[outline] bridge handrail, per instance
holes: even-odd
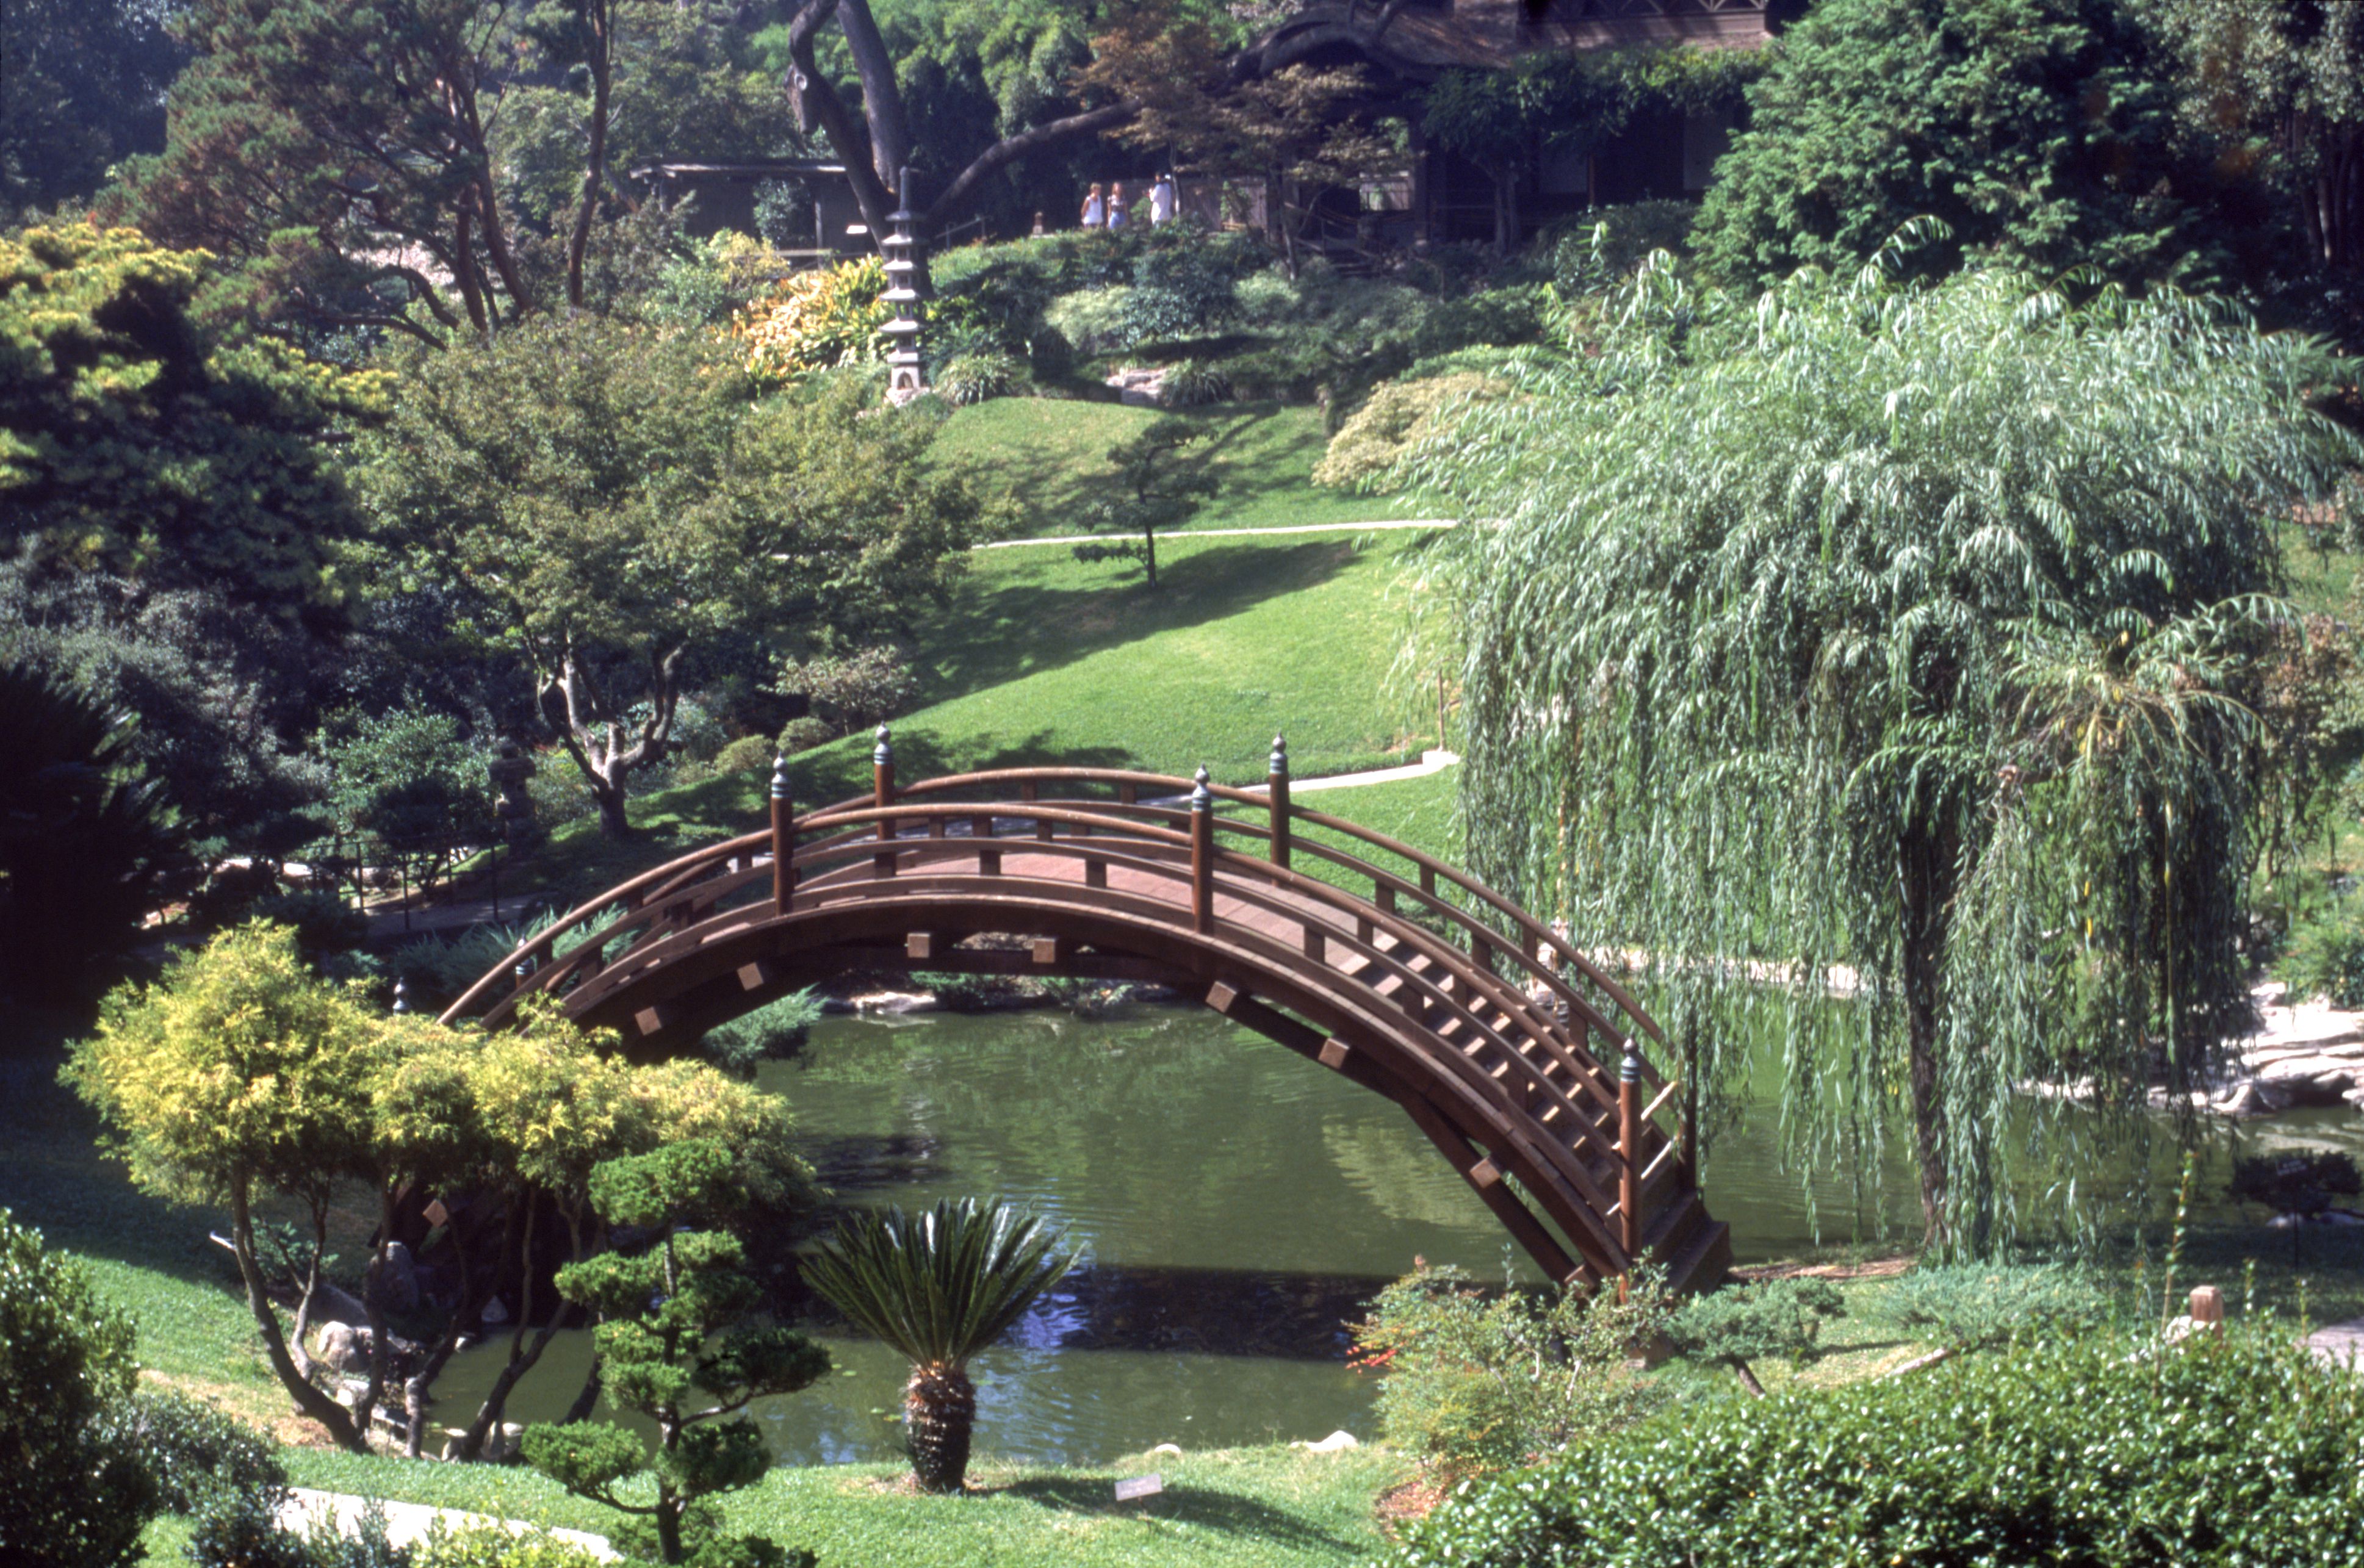
[[[1656,1043],[1665,1043],[1664,1031],[1622,985],[1557,934],[1480,881],[1422,851],[1355,823],[1290,803],[1289,820],[1306,822],[1379,848],[1463,889],[1513,923],[1531,941],[1543,943],[1604,993]],[[1162,786],[1169,795],[1187,796],[1196,785],[1191,780],[1130,770],[1087,768],[1030,767],[939,776],[896,786],[895,799],[938,791],[1005,783],[1035,784],[1069,780],[1089,783]],[[1217,799],[1269,811],[1271,802],[1264,790],[1210,784],[1210,791]],[[875,795],[856,795],[815,810],[807,820],[825,820],[834,813],[877,805]],[[1540,975],[1554,979],[1548,968],[1533,961],[1532,946],[1519,954],[1526,966]],[[1422,896],[1444,909],[1454,907],[1423,892]]]
[[[1288,817],[1369,844],[1468,893],[1513,923],[1528,941],[1500,947],[1559,996],[1583,1010],[1589,1022],[1612,1037],[1622,1034],[1551,967],[1536,960],[1533,944],[1543,944],[1600,988],[1655,1042],[1664,1043],[1664,1032],[1624,988],[1554,932],[1483,884],[1413,847],[1354,823],[1290,804]],[[463,1018],[485,1003],[504,974],[529,962],[539,971],[549,963],[556,940],[622,901],[627,916],[604,930],[636,923],[630,916],[653,906],[719,862],[747,855],[752,862],[770,851],[772,835],[766,829],[705,845],[642,873],[553,920],[527,939],[448,1009],[445,1018]],[[794,817],[791,834],[894,816],[893,806],[926,795],[995,785],[1073,782],[1154,788],[1187,797],[1194,782],[1135,770],[1034,767],[942,775],[898,787],[884,808],[875,795],[850,797]],[[1395,895],[1406,895],[1478,934],[1485,928],[1459,906],[1355,856],[1308,839],[1303,846],[1321,858],[1388,885]],[[1041,818],[1045,801],[972,802],[975,815]],[[1213,797],[1270,813],[1271,801],[1264,791],[1210,784]],[[1147,816],[1176,816],[1155,800],[1108,803]],[[1270,840],[1272,830],[1228,817],[1217,818],[1228,831]],[[1133,828],[1148,826],[1137,819],[1113,818],[1112,825]],[[1645,1075],[1656,1086],[1666,1080],[1646,1062]]]

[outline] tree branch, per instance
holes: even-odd
[[[888,53],[865,0],[837,0],[837,15],[862,86],[864,114],[868,128],[874,172],[889,189],[900,192],[899,172],[910,158],[910,135],[892,56]]]
[[[814,39],[818,31],[835,14],[839,0],[809,0],[790,23],[788,45],[793,69],[786,83],[801,129],[809,129],[816,121],[845,167],[849,183],[875,240],[883,236],[894,202],[874,166],[866,129],[858,125],[841,95],[815,62]]]
[[[927,208],[920,220],[922,229],[931,229],[946,220],[985,179],[1010,161],[1066,140],[1115,128],[1135,117],[1142,106],[1140,99],[1129,99],[1053,121],[1008,137],[981,152]]]

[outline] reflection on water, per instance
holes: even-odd
[[[1377,1288],[1422,1257],[1500,1278],[1507,1240],[1490,1215],[1397,1107],[1258,1036],[1196,1008],[1141,1008],[1113,1021],[1085,1023],[1054,1012],[821,1023],[798,1058],[765,1066],[762,1083],[795,1106],[802,1150],[842,1204],[924,1206],[941,1196],[1002,1195],[1043,1213],[1087,1249],[1086,1263],[977,1363],[979,1450],[1024,1461],[1098,1463],[1165,1441],[1196,1448],[1372,1431],[1370,1382],[1344,1369],[1345,1325]],[[875,1343],[850,1339],[820,1324],[840,1372],[804,1394],[762,1403],[756,1411],[784,1462],[808,1463],[898,1458],[903,1362]],[[1808,1196],[1780,1162],[1768,1084],[1758,1096],[1767,1108],[1719,1137],[1704,1172],[1711,1209],[1731,1223],[1741,1261],[1797,1253],[1815,1240]],[[1907,1240],[1920,1229],[1901,1139],[1890,1139],[1884,1195],[1863,1196],[1842,1172],[1811,1188],[1824,1240],[1872,1231],[1881,1218]],[[511,1398],[511,1419],[549,1418],[569,1404],[586,1370],[587,1336],[563,1334]],[[464,1423],[506,1354],[505,1339],[456,1359],[439,1384],[440,1418]],[[2357,1118],[2338,1112],[2290,1117],[2244,1137],[2246,1153],[2290,1139],[2354,1144]],[[2149,1169],[2162,1188],[2173,1187],[2172,1140],[2160,1138]],[[2025,1194],[2031,1206],[2046,1201],[2040,1170]],[[2135,1173],[2123,1161],[2113,1179],[2123,1192]]]

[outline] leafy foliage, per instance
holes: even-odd
[[[730,332],[742,350],[746,373],[764,385],[777,385],[809,373],[881,361],[886,350],[880,330],[892,315],[884,298],[886,282],[882,261],[870,257],[795,275],[733,317]]]
[[[21,0],[0,11],[0,61],[6,61],[6,90],[0,94],[0,224],[14,225],[28,206],[53,206],[86,198],[98,190],[113,165],[135,153],[158,150],[163,142],[163,94],[184,59],[168,33],[165,9],[139,0]]]
[[[205,256],[162,249],[132,230],[84,227],[27,229],[0,240],[0,543],[30,550],[51,570],[102,568],[154,588],[211,588],[287,617],[335,621],[346,594],[336,546],[359,533],[359,518],[319,440],[342,421],[368,417],[379,405],[384,378],[325,366],[269,338],[221,342],[193,320],[192,305],[206,275]]]
[[[976,511],[964,485],[920,468],[935,425],[918,410],[867,416],[864,387],[852,377],[813,378],[784,396],[759,402],[727,347],[703,332],[670,334],[588,317],[536,322],[481,342],[411,359],[390,421],[362,450],[362,488],[404,574],[468,585],[473,639],[524,657],[560,742],[598,804],[605,830],[626,835],[630,775],[665,754],[690,670],[701,657],[875,639],[947,591]]]
[[[1421,609],[1430,636],[1405,673],[1452,672],[1463,690],[1465,817],[1480,874],[1567,917],[1582,942],[1635,953],[1711,1108],[1740,1080],[1747,1012],[1783,979],[1787,1120],[1802,1145],[1866,1166],[1898,1096],[1910,1106],[1930,1239],[1981,1251],[2013,1223],[2001,1129],[2027,1079],[2084,1080],[2109,1105],[2202,1084],[2247,1015],[2246,884],[2259,740],[2252,694],[2280,560],[2268,519],[2330,489],[2350,441],[2304,406],[2316,350],[2168,291],[2137,302],[2108,290],[2082,306],[2009,272],[1974,272],[1928,286],[1801,273],[1755,302],[1683,287],[1658,263],[1579,321],[1586,357],[1526,366],[1515,398],[1473,407],[1418,472],[1501,527],[1455,531],[1441,547]],[[1827,1000],[1834,965],[1850,973],[1852,1000]]]
[[[989,350],[958,356],[947,361],[933,379],[934,390],[953,406],[964,406],[1010,394],[1021,373],[1018,361],[1007,353]]]
[[[1392,1561],[1406,1568],[1485,1563],[1491,1568],[1632,1568],[1689,1562],[1743,1562],[1774,1568],[1906,1562],[1952,1568],[1999,1562],[2111,1562],[2141,1568],[2224,1568],[2259,1562],[2352,1562],[2364,1530],[2364,1384],[2316,1361],[2280,1327],[2267,1325],[2170,1351],[2106,1334],[2036,1343],[1908,1376],[1819,1392],[1694,1406],[1605,1441],[1582,1445],[1549,1466],[1461,1491],[1410,1530]]]
[[[718,1495],[754,1485],[770,1466],[770,1451],[758,1426],[741,1413],[754,1397],[797,1392],[828,1373],[830,1362],[822,1349],[800,1333],[748,1323],[762,1289],[742,1269],[743,1251],[737,1239],[716,1230],[679,1231],[675,1224],[715,1225],[745,1206],[749,1194],[733,1151],[718,1140],[692,1140],[601,1163],[593,1173],[589,1191],[600,1215],[608,1224],[660,1228],[656,1247],[635,1257],[612,1252],[567,1264],[557,1277],[560,1293],[600,1316],[595,1338],[610,1400],[655,1421],[660,1442],[652,1463],[636,1435],[616,1425],[533,1426],[521,1443],[528,1461],[574,1492],[648,1521],[665,1563],[708,1561],[693,1525]],[[654,1505],[627,1503],[614,1490],[623,1480],[654,1471]],[[781,1561],[765,1543],[762,1561]]]
[[[2236,1201],[2259,1203],[2279,1214],[2310,1216],[2323,1213],[2336,1197],[2364,1195],[2364,1173],[2360,1173],[2353,1157],[2341,1151],[2294,1151],[2236,1160],[2228,1191]]]
[[[107,1568],[140,1561],[139,1534],[157,1507],[156,1485],[138,1452],[107,1418],[131,1393],[138,1375],[132,1323],[124,1313],[100,1300],[82,1268],[45,1249],[39,1233],[17,1224],[0,1208],[0,1451],[10,1457],[0,1472],[0,1557],[25,1563],[68,1562]]]
[[[117,961],[138,940],[143,920],[186,875],[186,852],[159,784],[128,765],[129,717],[108,710],[39,669],[0,662],[0,732],[11,737],[12,761],[0,776],[0,991],[30,1002],[86,1001],[106,978],[94,970]]]
[[[1041,1220],[1004,1204],[945,1199],[914,1219],[898,1207],[850,1216],[803,1262],[805,1281],[861,1329],[881,1340],[914,1362],[905,1401],[908,1438],[916,1478],[928,1492],[959,1492],[964,1488],[975,1416],[975,1393],[965,1364],[1011,1327],[1035,1300],[1073,1268],[1077,1259]]]
[[[1612,1293],[1479,1291],[1458,1268],[1424,1265],[1380,1292],[1365,1320],[1353,1326],[1356,1367],[1380,1372],[1378,1413],[1388,1440],[1454,1475],[1470,1475],[1539,1462],[1584,1439],[1612,1432],[1645,1416],[1664,1396],[1627,1365],[1632,1353],[1659,1329],[1668,1308],[1652,1283],[1639,1279],[1622,1302]]]
[[[2275,967],[2292,998],[2323,997],[2343,1009],[2364,1006],[2364,926],[2343,907],[2337,906],[2294,923]]]
[[[2002,1263],[1948,1265],[1924,1263],[1899,1279],[1878,1301],[1879,1315],[1901,1327],[1958,1350],[1988,1346],[2027,1333],[2071,1334],[2101,1328],[2115,1315],[2109,1296],[2091,1273],[2062,1264],[2015,1265]]]
[[[788,1056],[803,1045],[811,1025],[821,1017],[821,1003],[812,987],[806,987],[765,1005],[708,1031],[701,1044],[708,1056],[723,1071],[741,1079],[752,1079],[760,1062]]]
[[[1916,262],[1944,267],[1967,253],[1991,255],[2046,272],[2088,264],[2122,278],[2209,283],[2225,276],[2234,246],[2259,228],[2211,148],[2191,146],[2178,129],[2169,59],[2119,0],[1828,0],[1786,33],[1765,77],[1749,92],[1750,120],[1719,166],[1693,235],[1703,264],[1733,281],[1767,282],[1804,264],[1846,271],[1876,252],[1910,218],[1934,215],[1951,228],[1951,241],[1916,255]]]
[[[137,1449],[155,1487],[157,1502],[166,1511],[185,1516],[198,1514],[222,1491],[273,1496],[287,1479],[274,1443],[217,1406],[176,1392],[142,1390],[117,1407],[112,1418],[123,1440]]]
[[[1480,373],[1466,372],[1445,375],[1410,378],[1381,383],[1339,428],[1312,474],[1314,484],[1331,487],[1384,494],[1400,486],[1400,464],[1422,447],[1445,439],[1452,421],[1467,403],[1501,395],[1510,389],[1505,381]]]
[[[1672,1314],[1665,1328],[1676,1349],[1688,1357],[1730,1366],[1749,1392],[1762,1398],[1764,1393],[1748,1363],[1778,1355],[1801,1364],[1812,1353],[1823,1321],[1845,1316],[1845,1296],[1828,1281],[1800,1278],[1768,1280],[1693,1297]]]

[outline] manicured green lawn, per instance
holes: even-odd
[[[1012,1467],[987,1461],[971,1466],[969,1496],[920,1496],[904,1486],[908,1466],[854,1465],[775,1471],[759,1486],[730,1496],[725,1509],[731,1527],[767,1534],[781,1545],[810,1548],[831,1565],[911,1564],[913,1568],[1157,1568],[1163,1564],[1256,1568],[1367,1561],[1382,1544],[1372,1508],[1378,1492],[1411,1473],[1406,1462],[1381,1449],[1318,1455],[1278,1447],[1184,1455],[1141,1455],[1103,1467]],[[616,1524],[615,1513],[574,1498],[525,1469],[412,1463],[314,1450],[290,1455],[296,1484],[452,1507],[605,1533]],[[1121,1505],[1113,1499],[1114,1482],[1154,1473],[1165,1482],[1161,1495]]]
[[[956,410],[932,450],[935,462],[966,468],[985,496],[1009,508],[1012,537],[1042,537],[1077,532],[1074,518],[1110,473],[1107,450],[1139,432],[1165,411],[1109,403],[1045,398],[999,398]],[[1265,403],[1219,406],[1174,412],[1201,432],[1185,460],[1203,465],[1221,487],[1189,526],[1196,528],[1273,527],[1429,516],[1406,498],[1365,496],[1314,487],[1310,475],[1328,446],[1319,408]]]
[[[1400,576],[1425,546],[1420,534],[1295,540],[1175,539],[1164,550],[1160,586],[1148,589],[1131,562],[1080,563],[1058,549],[981,552],[951,608],[922,628],[918,644],[929,703],[893,726],[898,771],[906,780],[980,769],[1063,762],[1188,774],[1203,762],[1221,783],[1260,782],[1274,733],[1287,733],[1296,774],[1310,777],[1408,762],[1434,740],[1433,710],[1393,695],[1388,678],[1402,620]],[[532,869],[545,885],[589,892],[699,841],[752,829],[762,818],[767,774],[756,769],[647,795],[631,807],[644,838],[623,846],[602,840],[588,819],[562,828]],[[837,800],[869,788],[872,741],[864,734],[798,755],[792,773],[799,802]]]

